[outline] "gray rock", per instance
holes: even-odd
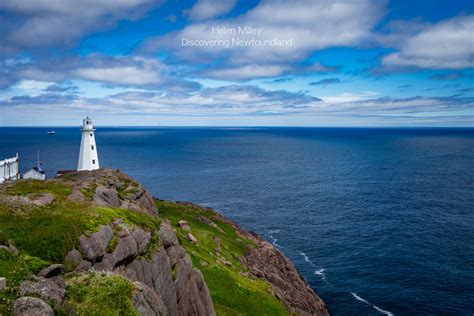
[[[194,269],[191,276],[191,280],[196,284],[196,286],[198,293],[199,300],[200,300],[204,308],[205,315],[216,315],[216,314],[210,294],[208,287],[201,272],[201,271]]]
[[[125,268],[124,275],[128,278],[133,281],[138,281],[145,284],[151,288],[154,288],[153,277],[150,264],[144,257],[139,260],[135,260],[131,263]]]
[[[179,227],[186,231],[190,231],[190,227],[187,221],[183,220],[181,220],[177,222],[178,227]]]
[[[193,235],[190,233],[189,232],[186,236],[188,240],[189,240],[193,243],[196,244],[197,242],[197,238]]]
[[[114,268],[115,267],[113,258],[112,258],[111,254],[106,254],[100,262],[94,264],[93,267],[95,271],[102,271],[100,272],[112,271]]]
[[[4,245],[0,245],[0,251],[3,251],[10,252],[9,247],[8,247]]]
[[[126,194],[126,199],[131,200],[129,201],[134,201],[141,197],[144,194],[145,190],[140,186],[136,187],[128,187],[126,191],[130,192]]]
[[[155,204],[155,202],[153,198],[148,192],[144,190],[143,194],[139,197],[138,198],[135,203],[138,205],[141,211],[145,210],[148,213],[153,215],[157,215],[158,214],[158,210]]]
[[[107,188],[103,186],[98,186],[95,191],[95,193],[93,199],[94,202],[100,205],[106,206],[113,207],[115,208],[120,206],[120,203],[118,195],[116,190]]]
[[[85,201],[85,197],[83,193],[80,190],[74,189],[71,193],[67,198],[69,200],[75,202],[83,202]]]
[[[202,274],[198,270],[193,269],[190,257],[187,255],[177,263],[177,273],[175,283],[178,305],[178,315],[215,315],[214,309],[208,288],[205,284]]]
[[[177,262],[185,256],[186,252],[182,246],[178,244],[179,245],[172,246],[166,249],[166,252],[168,256],[170,261],[171,267],[174,267]]]
[[[186,294],[187,284],[192,272],[192,263],[190,257],[186,254],[185,257],[177,263],[176,271],[176,278],[174,282],[176,287],[177,296],[178,302],[182,302],[183,298]]]
[[[177,301],[177,296],[176,289],[173,282],[170,262],[165,250],[162,246],[159,251],[153,254],[150,263],[154,287],[155,292],[160,294],[167,308],[169,315],[178,315]]]
[[[119,203],[121,203],[120,207],[124,209],[129,209],[131,208],[131,204],[130,201],[126,200],[121,200],[121,202]]]
[[[149,316],[168,315],[168,312],[164,303],[160,297],[148,286],[140,282],[135,282],[134,284],[136,288],[135,292],[132,295],[132,302],[135,308],[139,314],[145,316]]]
[[[165,249],[171,246],[173,246],[179,244],[175,231],[174,231],[169,223],[169,222],[164,221],[160,226],[159,233],[159,237]]]
[[[42,300],[38,298],[34,297],[22,297],[15,300],[13,306],[13,314],[17,316],[54,316],[54,312],[52,308],[46,303]]]
[[[133,231],[132,231],[131,235],[135,240],[137,244],[138,250],[138,254],[142,254],[147,248],[149,242],[151,238],[151,233],[147,231],[145,231],[139,228],[138,228]]]
[[[125,237],[130,235],[130,232],[129,232],[127,227],[124,225],[122,225],[121,229],[117,234],[118,237],[121,238]]]
[[[60,264],[53,264],[48,267],[41,270],[37,275],[40,277],[50,278],[56,276],[60,275],[64,270],[64,265]]]
[[[19,291],[21,296],[36,296],[49,303],[54,303],[60,306],[63,302],[65,297],[66,291],[55,282],[53,280],[40,277],[35,281],[24,281],[20,284]]]
[[[289,259],[286,257],[275,247],[255,234],[254,239],[257,244],[257,248],[249,247],[245,256],[245,260],[240,261],[246,265],[252,275],[257,278],[266,278],[270,283],[276,295],[281,298],[286,305],[290,312],[300,315],[329,315],[325,304],[306,283]]]
[[[55,196],[53,194],[49,193],[46,193],[41,196],[33,200],[33,204],[37,206],[46,206],[50,204],[55,200]]]
[[[124,261],[132,259],[137,256],[138,252],[137,243],[135,239],[131,236],[127,236],[121,239],[120,237],[117,245],[115,249],[111,254],[113,266],[114,267]]]
[[[111,271],[118,266],[124,263],[131,262],[138,254],[138,248],[136,240],[130,235],[118,239],[118,243],[116,247],[113,252],[105,255],[101,261],[94,265],[94,269],[98,271]]]
[[[212,221],[206,217],[202,215],[198,215],[196,216],[196,220],[198,220],[200,222],[215,228],[218,228],[217,224]]]
[[[222,258],[217,258],[216,261],[216,263],[221,265],[230,266],[228,267],[232,266],[232,263],[231,262],[226,260]]]
[[[96,262],[105,255],[107,248],[108,244],[113,236],[113,232],[111,228],[107,225],[101,225],[99,231],[95,233],[91,236],[87,237],[83,235],[80,236],[80,245],[79,250],[84,258],[92,262]]]
[[[82,257],[79,251],[75,249],[74,249],[70,251],[69,251],[67,255],[65,257],[64,262],[67,267],[72,270],[76,269],[81,263],[82,261]]]
[[[64,278],[60,275],[49,278],[49,279],[61,288],[66,288],[66,284]]]
[[[91,262],[84,260],[82,260],[78,266],[74,269],[74,272],[85,272],[89,271],[92,267],[92,266]]]

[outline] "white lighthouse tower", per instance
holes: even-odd
[[[99,162],[98,158],[97,147],[95,141],[94,133],[95,129],[93,128],[92,121],[89,117],[83,120],[82,135],[80,151],[79,156],[78,166],[77,171],[86,170],[92,170],[99,169]]]

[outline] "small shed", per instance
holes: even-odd
[[[46,179],[46,175],[44,171],[43,171],[37,167],[34,167],[28,171],[23,175],[23,179],[29,179],[44,180]]]

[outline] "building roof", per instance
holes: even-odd
[[[29,170],[29,171],[33,170],[41,174],[45,174],[45,172],[41,170],[40,171],[37,167],[33,167],[33,168]]]

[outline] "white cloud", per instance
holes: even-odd
[[[37,96],[42,94],[46,88],[52,84],[54,83],[52,82],[32,80],[22,80],[15,85],[10,88],[9,90],[10,90],[9,94],[24,96]]]
[[[215,69],[211,69],[203,74],[213,78],[227,80],[245,80],[250,78],[255,79],[255,78],[268,77],[278,76],[282,74],[288,67],[280,65],[248,65],[236,67],[230,67]]]
[[[348,103],[371,99],[379,95],[380,95],[380,93],[372,91],[363,91],[365,92],[353,93],[348,92],[337,95],[324,97],[323,96],[323,101],[327,104],[332,104],[330,105],[341,103]]]
[[[0,10],[4,11],[0,25],[5,31],[3,38],[5,49],[12,50],[11,46],[24,47],[33,47],[46,46],[52,44],[63,44],[72,42],[87,33],[95,30],[108,28],[114,25],[118,19],[135,19],[143,14],[145,10],[159,2],[154,0],[106,0],[102,1],[86,0],[82,1],[68,0],[59,1],[55,0],[25,0],[21,1],[9,0],[0,1]]]
[[[185,14],[192,20],[199,21],[205,20],[217,17],[227,13],[235,6],[236,0],[200,0],[195,3],[191,9],[186,10]]]
[[[368,0],[352,1],[348,0],[338,1],[321,0],[319,1],[263,1],[254,8],[239,17],[192,24],[179,31],[173,32],[161,37],[148,40],[143,47],[143,51],[154,51],[165,48],[183,60],[194,63],[208,62],[217,59],[230,68],[239,67],[255,64],[272,65],[289,65],[307,57],[312,51],[337,46],[347,46],[352,47],[361,45],[370,38],[374,26],[383,14],[385,1],[374,1]],[[182,47],[182,38],[198,40],[226,40],[230,41],[234,38],[244,39],[271,40],[275,38],[283,40],[291,40],[291,45],[273,46],[257,46],[259,45],[225,47],[224,45],[216,46],[206,46]],[[236,30],[240,27],[251,27],[255,29],[262,29],[260,35],[240,34],[215,34],[212,29],[218,26]],[[223,77],[221,71],[207,72],[208,77],[215,75],[217,79]],[[236,79],[241,80],[244,76],[235,71]],[[271,77],[275,72],[269,71]]]
[[[135,66],[127,66],[123,67],[99,68],[81,68],[75,71],[73,74],[80,78],[88,80],[111,83],[138,85],[156,83],[160,81],[160,77],[156,71],[149,69],[141,69]]]
[[[434,69],[461,69],[474,67],[474,15],[468,16],[461,16],[442,21],[433,25],[428,26],[418,33],[407,38],[401,42],[399,51],[390,54],[384,57],[382,61],[382,65],[388,67],[412,67]]]

